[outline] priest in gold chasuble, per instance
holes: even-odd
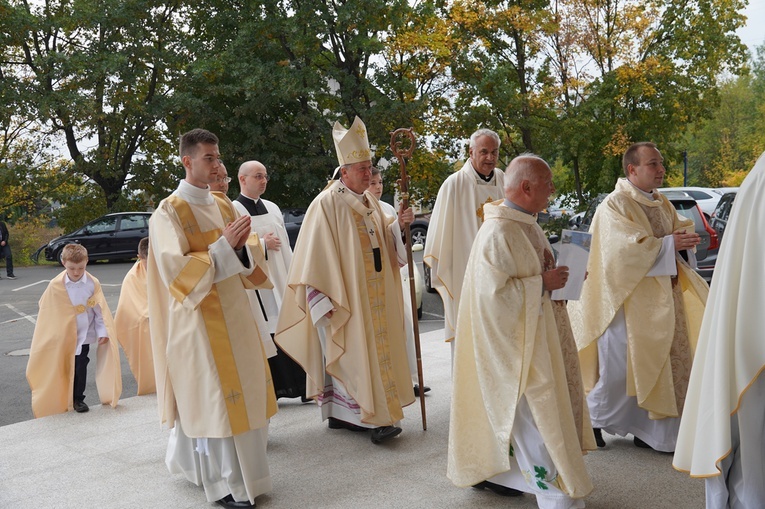
[[[172,428],[166,459],[170,472],[184,474],[191,482],[204,487],[207,500],[228,507],[251,507],[257,496],[270,490],[272,485],[266,457],[268,419],[276,412],[276,402],[260,335],[244,289],[271,286],[265,270],[264,255],[257,236],[251,234],[249,216],[239,216],[229,199],[219,193],[211,193],[208,186],[216,177],[220,162],[216,135],[197,128],[182,136],[180,154],[187,175],[174,193],[160,203],[150,222],[150,251],[148,261],[148,288],[151,335],[154,358],[160,419],[162,425]]]
[[[316,399],[330,428],[364,432],[370,429],[372,442],[378,443],[391,439],[402,431],[396,424],[403,418],[403,407],[415,401],[408,365],[399,267],[407,261],[401,237],[401,225],[413,220],[411,208],[404,211],[397,222],[383,213],[376,198],[367,191],[371,177],[371,155],[363,122],[357,118],[349,130],[335,123],[333,134],[340,165],[340,180],[331,182],[311,203],[304,219],[291,264],[275,340],[279,347],[299,363],[307,373],[306,395]]]
[[[583,450],[596,448],[592,430],[581,422],[583,399],[582,390],[570,391],[569,384],[581,385],[577,359],[564,356],[559,335],[560,329],[550,296],[550,291],[564,287],[568,279],[568,267],[555,267],[546,261],[552,257],[551,247],[537,221],[536,214],[547,206],[547,200],[554,189],[551,170],[542,158],[523,154],[510,162],[505,177],[505,199],[485,205],[486,220],[476,236],[467,265],[457,323],[453,372],[453,392],[450,416],[447,475],[455,485],[489,490],[508,496],[533,493],[540,508],[571,509],[584,507],[584,498],[593,488],[583,458]]]
[[[580,301],[568,304],[582,362],[582,375],[588,391],[588,407],[600,446],[606,445],[596,429],[623,436],[633,434],[635,445],[667,452],[674,450],[702,314],[709,287],[688,263],[696,261],[692,250],[700,241],[692,220],[680,216],[667,198],[656,190],[662,184],[665,171],[661,154],[653,143],[634,144],[624,155],[623,166],[626,177],[619,179],[614,190],[597,209],[591,226],[592,239],[588,270]]]

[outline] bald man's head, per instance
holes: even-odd
[[[244,162],[240,167],[238,173],[238,178],[242,194],[252,199],[257,200],[265,191],[269,177],[266,167],[258,161],[253,160]]]
[[[505,197],[517,205],[532,213],[540,212],[548,206],[549,197],[555,190],[552,180],[552,173],[547,163],[541,158],[532,154],[523,154],[513,159],[505,171]]]

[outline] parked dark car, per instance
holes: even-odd
[[[710,225],[717,233],[719,242],[721,243],[723,238],[724,233],[732,208],[737,192],[729,192],[723,195],[714,211],[710,220]]]
[[[282,209],[283,217],[288,236],[291,249],[295,250],[295,244],[303,221],[305,216],[306,210],[305,208],[291,208],[289,209]]]
[[[695,230],[701,238],[701,242],[696,248],[696,257],[698,266],[696,270],[706,281],[710,281],[712,276],[719,244],[717,234],[707,221],[705,216],[694,199],[685,192],[677,191],[666,191],[661,191],[670,201],[681,215],[694,220]],[[590,202],[586,211],[578,225],[577,229],[581,231],[589,231],[595,211],[608,194],[600,194]]]
[[[137,250],[139,241],[148,235],[148,223],[151,213],[145,212],[122,212],[105,215],[89,223],[77,230],[51,240],[45,247],[44,252],[46,260],[60,262],[61,251],[66,244],[74,243],[82,245],[87,249],[89,261],[124,259],[131,259],[137,257]]]

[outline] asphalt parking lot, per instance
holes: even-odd
[[[28,267],[17,267],[15,273],[17,280],[0,279],[0,385],[2,389],[0,393],[0,426],[33,419],[31,408],[31,393],[25,377],[29,349],[37,318],[38,302],[49,281],[64,269],[53,264]],[[132,266],[132,262],[100,262],[87,265],[87,270],[100,281],[112,314],[116,311],[122,280]],[[423,292],[423,317],[419,324],[421,333],[443,328],[443,308],[439,295]],[[121,400],[136,395],[137,387],[123,352],[121,358],[123,389]],[[92,349],[86,391],[86,402],[91,405],[98,403],[94,377],[95,355],[96,349]],[[415,261],[421,265],[421,253],[414,253]]]

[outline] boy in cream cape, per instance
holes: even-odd
[[[26,374],[32,393],[32,411],[37,418],[73,410],[81,413],[89,410],[84,393],[87,375],[89,345],[98,342],[96,381],[101,403],[116,407],[122,390],[121,372],[117,342],[108,340],[114,336],[113,318],[105,299],[99,281],[85,270],[88,260],[87,250],[79,244],[69,244],[62,250],[62,262],[66,270],[50,281],[39,302],[39,312],[32,341]]]

